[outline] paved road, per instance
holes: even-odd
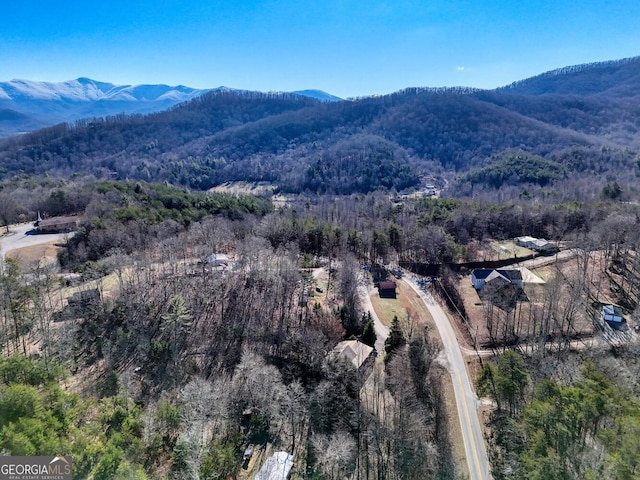
[[[408,275],[403,278],[418,294],[427,307],[435,322],[442,340],[447,359],[448,367],[452,379],[467,461],[470,474],[470,480],[491,480],[489,461],[477,409],[478,399],[472,387],[458,341],[448,316],[429,292],[422,291]]]
[[[10,234],[1,238],[0,241],[0,258],[4,259],[6,253],[19,248],[37,245],[63,239],[72,235],[72,233],[58,234],[48,234],[26,235],[26,233],[34,228],[32,223],[28,223],[24,224],[14,225],[10,227]]]

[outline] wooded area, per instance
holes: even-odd
[[[162,184],[139,182],[106,182],[72,183],[29,180],[5,186],[7,222],[36,214],[79,214],[79,228],[58,253],[61,266],[80,275],[69,281],[51,264],[6,259],[0,280],[0,340],[4,354],[0,406],[3,449],[19,455],[59,448],[75,456],[80,478],[220,478],[242,471],[242,451],[249,446],[270,445],[292,453],[296,459],[295,478],[455,478],[439,375],[431,367],[438,350],[426,336],[405,330],[400,320],[392,324],[382,375],[371,376],[366,387],[354,365],[328,354],[340,340],[357,337],[373,345],[371,317],[361,310],[358,290],[363,264],[387,264],[403,260],[436,264],[465,260],[477,242],[531,233],[581,245],[585,252],[602,249],[620,284],[619,295],[632,310],[638,302],[637,233],[633,227],[638,206],[619,203],[557,205],[528,208],[443,199],[418,199],[395,203],[381,194],[305,198],[275,211],[267,198],[192,192]],[[494,468],[536,472],[546,465],[563,478],[583,478],[590,467],[595,472],[628,460],[613,460],[625,443],[608,446],[600,464],[591,467],[559,458],[570,447],[582,451],[632,413],[608,406],[603,414],[614,423],[583,427],[560,444],[541,426],[528,425],[515,444],[510,425],[540,402],[557,398],[531,392],[531,374],[511,356],[511,364],[484,365],[478,390],[496,399],[498,407],[491,424]],[[329,272],[328,291],[318,294],[310,270],[324,264]],[[553,315],[561,307],[570,326],[571,314],[559,297],[534,315]],[[594,264],[585,256],[582,271],[587,282],[595,277]],[[74,304],[64,299],[74,292],[94,290],[100,295],[77,295]],[[600,380],[593,395],[605,395],[598,388],[625,389]],[[210,255],[224,255],[224,263],[207,263]],[[566,387],[561,378],[553,385],[561,397]],[[517,330],[496,329],[497,337],[506,331],[508,342]],[[545,347],[535,355],[554,356]],[[75,406],[58,414],[61,404]]]
[[[161,185],[100,183],[53,188],[44,206],[61,202],[74,210],[82,199],[87,200],[79,230],[60,252],[61,263],[81,275],[77,280],[64,280],[54,265],[7,259],[1,277],[2,345],[8,364],[0,401],[7,405],[1,424],[3,447],[14,454],[31,454],[55,447],[73,454],[78,478],[224,478],[242,469],[242,451],[249,446],[273,445],[295,454],[297,478],[343,478],[356,472],[363,478],[453,478],[440,405],[439,375],[431,376],[429,367],[436,352],[427,338],[417,335],[395,346],[384,373],[361,393],[362,379],[351,363],[329,354],[338,342],[354,334],[375,342],[365,327],[372,321],[361,310],[357,288],[359,265],[337,226],[281,212],[271,213],[267,200],[193,193]],[[334,279],[324,299],[314,300],[314,281],[304,270],[329,260]],[[204,260],[213,253],[231,256],[232,266],[218,271]],[[291,236],[279,238],[274,227],[283,220],[291,229]],[[52,418],[61,403],[75,402],[62,419]],[[72,291],[90,293],[94,287],[100,295],[80,295],[73,303],[63,299]]]

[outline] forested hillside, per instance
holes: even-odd
[[[490,440],[495,478],[499,480],[515,479],[546,480],[583,479],[632,479],[637,477],[640,424],[640,406],[637,387],[627,376],[637,373],[637,345],[633,346],[611,359],[603,360],[607,353],[599,350],[570,354],[559,360],[551,358],[532,358],[527,362],[513,350],[505,352],[496,363],[486,363],[480,375],[478,388],[481,393],[494,399],[499,407],[492,415]]]
[[[631,199],[637,195],[628,171],[636,172],[640,142],[636,112],[640,106],[631,86],[638,85],[637,59],[586,66],[543,75],[541,79],[564,80],[574,89],[550,88],[546,95],[530,94],[524,87],[542,81],[536,78],[508,88],[491,91],[463,89],[409,89],[389,95],[325,103],[296,95],[217,91],[162,113],[146,116],[122,116],[58,126],[0,142],[0,162],[3,179],[18,174],[88,174],[100,177],[164,181],[203,190],[227,181],[264,181],[274,183],[282,192],[348,193],[417,188],[424,173],[445,176],[481,167],[494,155],[515,149],[560,164],[566,175],[549,181],[549,186],[562,179],[556,192],[546,191],[545,195],[557,196],[557,191],[580,193],[577,182],[593,183],[594,177],[600,177],[598,187],[587,192],[591,200],[603,189],[602,177],[617,182]],[[610,85],[612,89],[596,88],[598,94],[589,94],[594,83]],[[535,187],[528,194],[538,194]]]
[[[531,78],[515,82],[498,90],[510,93],[533,95],[556,94],[566,94],[583,96],[600,95],[628,97],[636,96],[638,91],[637,87],[640,80],[640,57],[625,58],[626,59],[580,65],[569,66],[541,74]]]
[[[161,184],[106,182],[64,185],[41,184],[36,189],[26,184],[10,187],[17,214],[29,215],[34,207],[61,214],[80,213],[78,231],[61,249],[58,257],[66,275],[60,275],[57,265],[37,259],[8,258],[0,275],[1,297],[0,343],[5,354],[0,361],[0,445],[6,452],[25,455],[61,450],[73,454],[76,477],[98,479],[127,478],[227,478],[247,469],[242,454],[249,447],[255,450],[254,475],[268,449],[287,450],[295,456],[296,478],[341,479],[360,471],[363,478],[454,478],[446,422],[443,418],[439,369],[431,365],[437,349],[425,332],[417,331],[389,350],[385,377],[375,378],[361,396],[360,389],[365,379],[350,362],[329,354],[340,340],[363,336],[367,318],[359,304],[359,255],[370,256],[368,243],[311,214],[301,217],[287,211],[272,212],[269,200],[191,192]],[[327,271],[328,277],[319,296],[313,270]],[[206,262],[212,254],[228,257],[222,270]],[[377,245],[374,255],[385,254]]]

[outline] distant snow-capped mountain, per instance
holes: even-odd
[[[88,78],[80,78],[63,82],[44,82],[25,80],[13,80],[6,82],[0,82],[0,109],[3,113],[0,117],[0,137],[10,136],[63,122],[71,122],[83,118],[101,117],[123,113],[128,114],[144,114],[163,110],[181,102],[187,101],[208,91],[181,86],[155,85],[117,85],[110,83],[96,81]]]
[[[0,100],[11,100],[15,101],[34,100],[66,101],[73,102],[92,102],[102,100],[153,101],[162,100],[170,98],[180,101],[188,100],[206,91],[181,86],[173,87],[165,85],[118,85],[96,81],[86,78],[79,78],[75,80],[55,83],[51,82],[40,82],[25,80],[14,80],[7,82],[0,82]]]
[[[71,122],[84,118],[102,117],[119,114],[147,114],[167,109],[179,103],[187,101],[213,90],[235,90],[227,87],[221,87],[210,89],[197,89],[184,86],[152,85],[120,85],[97,81],[87,78],[79,78],[63,82],[45,82],[25,80],[13,80],[0,83],[0,137],[10,136],[63,122]],[[302,90],[294,93],[324,101],[337,101],[339,98],[318,90]]]

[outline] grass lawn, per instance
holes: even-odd
[[[394,316],[396,316],[400,319],[406,317],[407,311],[400,298],[393,299],[387,298],[380,298],[376,293],[371,296],[371,301],[375,311],[382,323],[387,326],[390,326]]]

